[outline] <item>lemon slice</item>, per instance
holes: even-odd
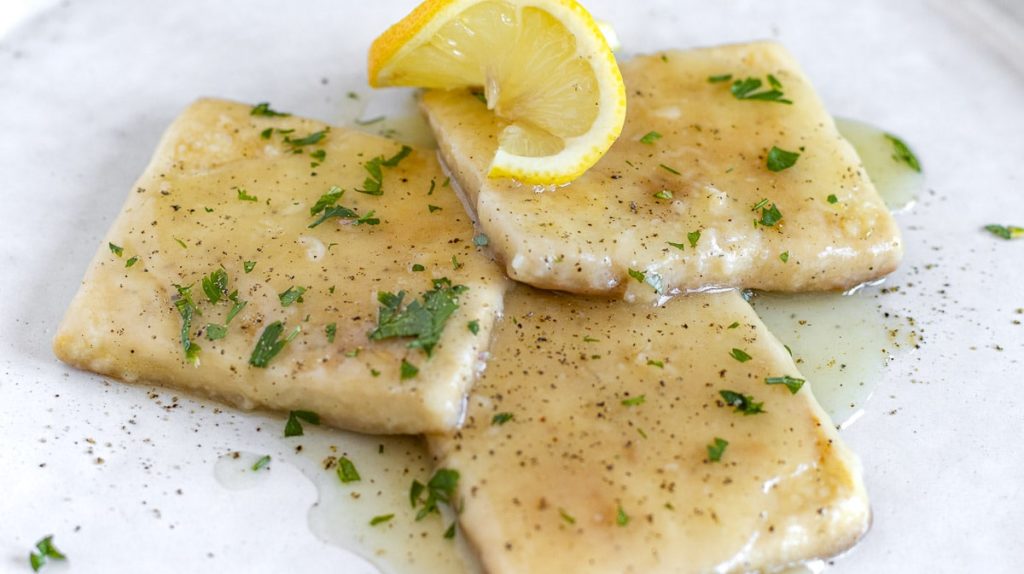
[[[615,58],[600,27],[575,0],[428,0],[374,41],[369,54],[369,79],[372,86],[412,86],[437,89],[479,88],[488,108],[507,124],[500,136],[499,147],[489,169],[489,177],[511,177],[530,184],[560,184],[570,182],[597,162],[620,134],[626,111],[625,89]]]

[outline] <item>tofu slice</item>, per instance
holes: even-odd
[[[70,365],[120,379],[173,386],[215,397],[240,407],[316,411],[327,424],[367,433],[416,433],[447,430],[459,424],[466,392],[477,372],[496,315],[501,309],[506,280],[498,267],[473,244],[474,228],[455,194],[441,184],[445,178],[431,152],[414,151],[393,167],[383,167],[383,195],[359,194],[369,174],[363,165],[377,156],[392,157],[401,149],[399,143],[352,131],[327,126],[304,118],[251,116],[252,106],[204,99],[192,105],[170,127],[96,255],[56,335],[53,350]],[[441,278],[466,287],[430,358],[422,349],[408,348],[411,338],[369,339],[368,334],[378,325],[378,293],[407,291],[404,304],[417,300]],[[377,226],[334,218],[312,229],[310,209],[333,185],[347,190],[336,204],[380,219]],[[284,322],[283,339],[298,326],[302,331],[262,368],[249,365],[250,357],[265,328],[276,320]],[[177,285],[189,286],[200,313],[192,319],[191,341],[201,347],[196,366],[187,361],[181,338],[183,318],[175,306]],[[246,306],[226,325],[232,301],[208,302],[200,280],[221,268],[227,272],[228,286]],[[279,295],[294,287],[306,288],[300,299],[285,307]],[[226,337],[208,341],[209,323],[228,327]],[[402,379],[402,360],[420,369],[417,375]],[[124,248],[120,258],[107,244]],[[335,330],[333,343],[327,337],[330,324]],[[466,326],[477,320],[477,334]]]
[[[503,125],[472,95],[462,91],[425,93],[421,102],[435,133],[444,160],[459,183],[512,278],[538,287],[590,294],[621,294],[631,285],[630,268],[660,277],[664,292],[697,290],[726,286],[786,291],[846,289],[883,276],[895,269],[903,253],[898,227],[863,169],[854,148],[842,138],[809,81],[787,50],[773,43],[755,43],[637,57],[621,65],[629,99],[628,115],[622,135],[603,159],[579,179],[567,186],[549,189],[529,187],[507,179],[489,179],[485,176]],[[727,74],[734,80],[757,78],[764,84],[758,92],[770,91],[768,74],[778,80],[791,105],[733,97],[730,81],[711,82],[708,78]],[[767,169],[767,154],[774,147],[801,154],[794,167],[777,172]],[[784,218],[774,226],[757,225],[762,208],[776,206]],[[701,235],[693,248],[687,234],[699,231]]]
[[[473,388],[465,427],[451,435],[430,437],[430,444],[441,466],[458,470],[461,530],[479,552],[487,573],[496,574],[528,572],[689,573],[768,571],[805,560],[832,556],[852,546],[868,530],[870,514],[858,460],[845,446],[806,385],[794,395],[783,385],[767,385],[765,377],[800,376],[791,358],[737,292],[679,297],[659,309],[606,299],[587,299],[518,287],[506,297],[504,320],[499,321],[487,371]],[[744,394],[763,404],[763,413],[745,415],[722,403],[722,389]],[[728,442],[719,462],[710,462],[708,447],[718,437]],[[735,348],[752,357],[744,363],[732,357]]]

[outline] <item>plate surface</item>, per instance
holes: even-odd
[[[191,100],[204,95],[274,103],[275,107],[341,124],[354,118],[350,90],[371,101],[365,117],[406,105],[406,93],[371,95],[365,84],[365,52],[374,35],[407,12],[413,2],[182,0],[164,3],[93,0],[40,4],[37,12],[0,37],[0,262],[0,517],[0,571],[27,572],[26,555],[36,540],[51,532],[77,572],[284,571],[328,567],[341,572],[374,572],[363,560],[317,539],[306,522],[317,491],[298,469],[282,463],[258,489],[227,491],[213,476],[217,457],[233,450],[279,455],[295,447],[280,440],[281,417],[237,412],[162,389],[122,385],[64,367],[50,353],[50,339],[92,255],[167,124]],[[797,55],[834,115],[862,119],[900,134],[914,146],[925,166],[929,186],[914,209],[899,216],[908,252],[881,302],[890,312],[912,319],[921,348],[896,356],[860,420],[843,434],[862,459],[874,511],[874,527],[865,540],[829,572],[1015,572],[1024,556],[1024,364],[1024,241],[1006,242],[979,230],[988,223],[1024,225],[1024,79],[1011,44],[1024,37],[1018,5],[1009,0],[988,2],[739,0],[703,2],[589,0],[592,13],[614,24],[627,54],[763,38],[779,39]]]

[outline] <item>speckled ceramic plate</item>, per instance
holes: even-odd
[[[302,571],[374,572],[374,566],[337,546],[322,509],[331,497],[315,479],[317,454],[304,458],[279,436],[283,421],[278,415],[241,413],[163,389],[123,385],[65,367],[51,355],[49,341],[94,251],[168,122],[190,101],[204,95],[273,103],[294,112],[338,123],[407,106],[407,93],[372,95],[365,86],[365,52],[374,35],[409,10],[412,2],[185,0],[158,3],[123,0],[75,0],[40,9],[0,38],[0,363],[0,572],[28,572],[27,553],[47,533],[71,559],[63,568],[78,572]],[[857,423],[842,432],[862,459],[874,510],[874,527],[862,543],[833,567],[831,572],[1017,572],[1024,557],[1024,371],[1024,241],[1003,241],[981,230],[988,223],[1024,225],[1024,78],[1021,65],[1021,5],[1013,0],[928,2],[759,0],[700,2],[590,0],[592,13],[615,24],[626,53],[766,38],[780,39],[796,54],[835,115],[864,120],[900,134],[916,148],[925,166],[928,186],[913,209],[899,215],[907,247],[906,261],[877,294],[873,310],[889,314],[894,335],[919,344],[895,354]],[[231,451],[272,454],[276,468],[256,485],[239,485],[224,477],[217,460]],[[311,452],[350,440],[347,435],[314,429],[304,447]],[[355,91],[370,109],[355,109],[347,92]],[[412,129],[399,123],[374,129]]]

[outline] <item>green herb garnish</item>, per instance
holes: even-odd
[[[654,194],[655,198],[663,200],[669,200],[673,199],[673,194],[670,190],[664,189]]]
[[[442,208],[434,205],[428,204],[428,211],[431,213],[442,210]]]
[[[659,168],[660,167],[666,171],[675,175],[681,175],[681,173],[673,168],[664,164],[659,164]]]
[[[325,331],[328,343],[333,343],[335,340],[337,329],[337,324],[332,322],[325,327]]]
[[[113,254],[120,258],[123,254],[123,247],[116,245],[112,243],[108,243],[108,247]]]
[[[634,406],[638,406],[642,404],[646,401],[645,395],[639,395],[637,396],[622,400],[621,405],[629,407]]]
[[[720,394],[726,405],[734,407],[734,412],[741,412],[745,415],[763,414],[763,402],[754,402],[754,397],[728,390],[722,390]]]
[[[244,261],[243,264],[243,268],[245,273],[247,274],[251,272],[254,268],[257,262],[253,261]]]
[[[66,556],[57,549],[53,544],[53,535],[49,535],[38,541],[35,546],[35,551],[30,553],[29,558],[30,565],[34,572],[38,572],[41,567],[46,564],[48,560],[66,560]]]
[[[240,312],[246,307],[247,303],[246,301],[241,301],[235,300],[234,304],[229,312],[226,317],[225,322],[226,324],[230,324],[230,323],[237,315]]]
[[[681,243],[667,242],[667,244],[671,246],[680,250],[685,250],[685,244]]]
[[[734,322],[727,327],[729,329],[734,329],[739,327],[740,323],[738,322]]]
[[[432,513],[439,513],[439,504],[445,504],[452,508],[457,485],[460,477],[459,472],[453,469],[441,468],[435,472],[426,485],[414,480],[410,492],[410,500],[413,508],[422,505],[416,516],[417,522]],[[425,491],[426,497],[422,497]]]
[[[729,443],[724,439],[716,437],[713,443],[707,446],[708,457],[710,462],[719,462],[725,450]]]
[[[733,76],[732,74],[724,74],[720,75],[716,75],[708,77],[708,83],[717,83],[726,82],[731,80]]]
[[[739,362],[742,363],[749,361],[753,358],[742,349],[734,348],[730,351],[730,356]]]
[[[644,144],[652,145],[663,137],[659,132],[655,131],[650,131],[642,137],[639,141]]]
[[[422,302],[414,300],[402,309],[402,303],[406,293],[402,290],[397,294],[382,292],[377,296],[381,306],[379,311],[378,326],[368,335],[374,341],[395,337],[416,337],[407,345],[411,348],[421,348],[429,357],[438,341],[449,317],[459,308],[458,297],[469,289],[461,285],[453,286],[449,278],[433,279],[433,289],[423,294]]]
[[[687,235],[688,242],[690,243],[691,248],[696,248],[698,242],[699,242],[701,236],[701,232],[702,231],[698,230],[693,232],[689,232]]]
[[[642,271],[636,270],[629,268],[628,271],[628,275],[632,278],[641,283],[646,282],[646,273]]]
[[[420,264],[413,264],[411,268],[412,272],[421,272],[425,270],[424,266]]]
[[[227,336],[227,327],[222,325],[210,323],[206,325],[205,330],[207,339],[211,341],[222,339]]]
[[[1024,227],[1013,226],[1013,225],[1006,226],[994,224],[984,226],[985,230],[1003,239],[1007,240],[1018,239],[1024,237]]]
[[[478,320],[472,320],[467,323],[467,327],[470,332],[475,335],[479,334],[479,329],[480,329]]]
[[[363,164],[364,169],[368,172],[368,176],[364,181],[363,188],[355,191],[371,195],[383,195],[383,167],[395,167],[406,157],[411,153],[412,149],[408,146],[403,145],[399,152],[389,158],[385,159],[384,156],[378,156]]]
[[[576,523],[576,519],[571,515],[563,508],[559,508],[558,510],[561,517],[565,522],[571,525]]]
[[[388,522],[393,519],[395,515],[393,513],[391,514],[379,515],[372,518],[368,525],[372,526],[376,526],[376,525]]]
[[[514,414],[509,412],[496,413],[498,414],[493,415],[491,422],[492,426],[498,426],[503,425],[508,422],[514,419]]]
[[[616,520],[617,525],[621,527],[625,527],[629,522],[630,518],[625,512],[620,504],[617,509],[617,513]]]
[[[138,261],[139,260],[138,256],[132,256],[132,257],[127,260],[126,259],[125,266],[126,268],[130,268],[135,265]]]
[[[771,385],[785,385],[793,395],[795,394],[801,389],[805,382],[805,380],[788,376],[784,376],[780,377],[769,377],[765,379],[765,383]]]
[[[346,484],[352,482],[360,481],[361,478],[355,466],[350,459],[342,455],[337,462],[337,474],[341,482]]]
[[[400,380],[407,380],[415,377],[419,372],[419,368],[414,365],[403,359],[401,363],[400,370]]]
[[[839,201],[838,200],[837,196],[834,194],[829,194],[827,198],[827,202],[830,204],[835,204]]]
[[[787,263],[789,259],[789,252],[787,251],[785,252],[784,252],[779,255],[779,259],[784,263]]]
[[[283,322],[275,321],[266,327],[258,340],[249,360],[249,364],[255,367],[264,368],[268,365],[269,361],[275,357],[287,344],[299,334],[301,327],[297,326],[293,329],[291,333],[283,339],[280,338],[284,330]]]
[[[316,412],[301,410],[290,411],[288,417],[284,431],[284,437],[304,436],[304,431],[302,421],[306,422],[313,425],[320,425],[320,416]]]
[[[239,187],[237,190],[237,199],[241,201],[258,202],[258,197],[248,194],[247,190],[243,187]]]
[[[664,368],[664,362],[659,360],[648,359],[647,364],[649,366],[653,366],[659,368]]]
[[[251,468],[253,472],[258,471],[268,466],[271,460],[271,455],[264,455],[255,462]]]
[[[752,211],[761,210],[761,216],[760,220],[755,220],[755,224],[759,224],[766,227],[770,227],[774,226],[781,220],[783,216],[775,203],[771,203],[767,198],[762,200],[753,206]]]
[[[324,211],[328,208],[336,204],[344,194],[344,190],[337,186],[331,186],[328,192],[321,196],[310,210],[310,215],[314,216]]]
[[[286,117],[291,114],[278,112],[270,108],[269,102],[262,102],[259,103],[251,109],[250,115],[254,116],[273,117]]]
[[[182,325],[180,333],[180,339],[185,352],[187,361],[194,364],[198,361],[200,351],[200,347],[191,341],[190,334],[192,320],[195,315],[201,315],[192,297],[191,290],[192,286],[185,287],[175,284],[174,286],[178,292],[178,297],[174,302],[175,307],[182,318]]]
[[[731,86],[730,90],[734,97],[739,100],[749,100],[770,102],[788,105],[794,103],[790,100],[786,99],[782,91],[782,85],[774,76],[769,74],[767,77],[770,89],[762,89],[764,82],[758,78],[750,77],[740,80],[736,80]]]
[[[306,290],[306,287],[296,286],[291,286],[285,291],[279,294],[279,299],[282,306],[287,307],[297,302],[301,303],[304,302],[302,296]]]
[[[893,150],[892,159],[898,162],[903,163],[910,167],[914,172],[922,173],[922,167],[917,157],[907,144],[901,139],[891,134],[885,134],[885,138],[891,143]]]
[[[327,135],[329,131],[329,127],[323,130],[317,131],[300,138],[292,138],[289,136],[284,137],[284,142],[292,147],[293,151],[296,151],[300,148],[305,146],[314,145],[322,141]]]
[[[228,295],[228,277],[225,269],[217,269],[208,276],[202,277],[201,285],[204,293],[211,304],[215,304]]]
[[[773,172],[779,172],[790,168],[796,164],[800,156],[800,152],[793,152],[784,150],[773,145],[767,156],[766,164],[768,169]]]

